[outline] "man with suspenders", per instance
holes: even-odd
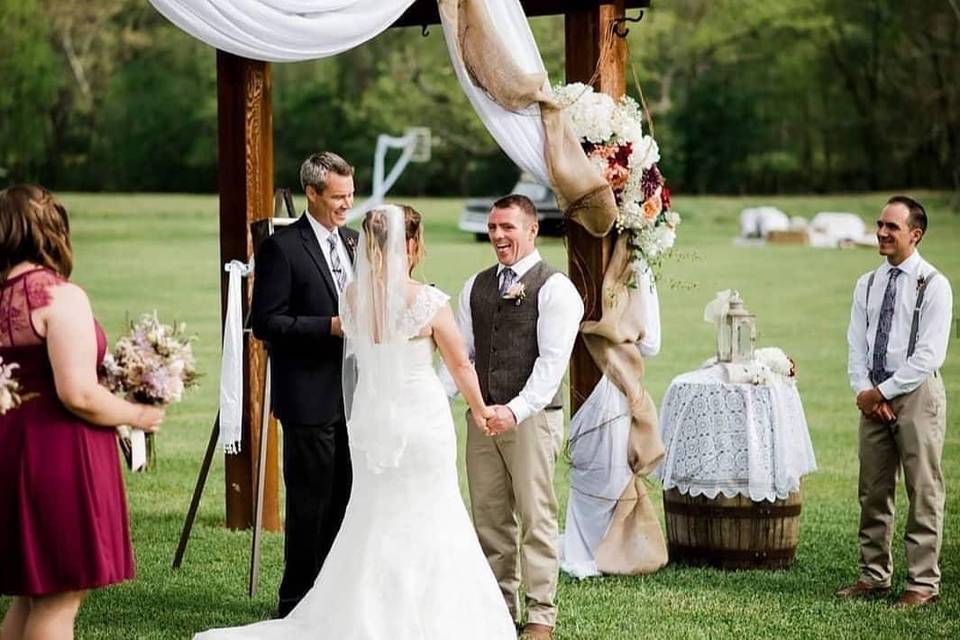
[[[946,396],[939,370],[945,360],[952,320],[952,293],[949,281],[920,256],[916,249],[927,229],[927,216],[920,202],[904,196],[895,196],[888,201],[877,222],[879,253],[887,258],[882,266],[860,277],[855,288],[848,334],[848,373],[860,412],[859,439],[860,560],[858,582],[837,592],[840,598],[884,596],[890,592],[892,568],[891,541],[894,524],[894,506],[898,469],[902,466],[910,505],[904,536],[908,566],[907,586],[894,606],[913,607],[937,601],[940,585],[939,557],[943,527],[945,490],[941,467],[946,421]]]

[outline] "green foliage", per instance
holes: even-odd
[[[50,34],[42,11],[36,0],[0,0],[0,75],[3,87],[0,93],[0,180],[7,174],[14,179],[35,172],[49,148],[52,124],[46,116],[56,102],[62,82],[62,74],[49,40]]]
[[[951,188],[960,203],[960,27],[960,4],[955,0],[849,0],[784,0],[772,3],[743,0],[657,0],[640,24],[630,24],[628,90],[636,96],[642,87],[663,153],[662,167],[676,192],[772,192],[928,188]],[[209,48],[184,35],[141,0],[0,0],[0,72],[5,81],[0,87],[0,164],[13,180],[40,180],[58,189],[213,191],[216,172],[216,102],[214,57]],[[376,135],[400,135],[410,126],[429,126],[434,134],[433,161],[410,168],[393,190],[397,196],[502,193],[515,181],[517,170],[492,141],[464,96],[452,72],[441,28],[434,25],[425,39],[417,28],[393,29],[342,55],[314,62],[273,65],[276,184],[296,188],[298,165],[308,153],[327,148],[337,150],[358,167],[358,191],[368,191]],[[553,83],[563,80],[565,48],[563,16],[531,19],[531,26]]]
[[[217,135],[216,126],[216,72],[214,51],[181,32],[170,32],[166,38],[148,50],[135,53],[112,78],[101,107],[95,114],[95,129],[100,135],[95,139],[87,177],[88,185],[109,190],[123,190],[132,185],[147,191],[215,191],[217,187],[216,164]]]
[[[793,246],[735,247],[729,240],[738,233],[737,212],[743,207],[769,203],[792,215],[810,216],[820,210],[854,211],[869,221],[876,215],[886,195],[866,194],[857,196],[727,197],[676,197],[676,209],[684,214],[679,247],[700,259],[672,261],[665,267],[666,277],[697,283],[697,288],[660,289],[663,332],[662,353],[646,361],[645,383],[658,405],[672,377],[695,368],[711,353],[714,329],[702,321],[702,309],[718,289],[739,288],[758,320],[760,346],[779,346],[797,360],[800,390],[819,468],[805,479],[797,561],[789,571],[732,573],[670,566],[652,576],[560,581],[558,640],[634,640],[638,638],[957,638],[960,632],[960,541],[960,493],[950,481],[960,473],[960,421],[955,404],[960,395],[960,347],[954,335],[943,374],[950,403],[943,461],[948,487],[942,561],[944,587],[940,603],[925,611],[899,612],[882,602],[840,602],[832,591],[856,578],[858,505],[855,406],[846,379],[845,331],[853,282],[880,261],[871,250],[830,251]],[[80,611],[77,637],[86,640],[189,638],[193,633],[213,626],[236,625],[272,616],[282,561],[282,536],[265,534],[261,580],[256,598],[245,596],[251,535],[224,530],[224,456],[215,458],[182,570],[172,572],[170,565],[216,410],[220,331],[217,201],[214,196],[174,196],[61,194],[72,215],[77,262],[74,279],[87,290],[112,343],[124,329],[128,315],[157,309],[162,317],[182,319],[200,338],[194,345],[202,378],[200,388],[171,410],[158,440],[159,460],[156,473],[127,475],[126,482],[138,571],[135,582],[92,592]],[[428,257],[415,275],[455,296],[468,275],[492,261],[491,249],[455,229],[460,200],[414,200],[412,204],[425,214]],[[948,213],[943,194],[922,193],[931,218],[931,233],[923,242],[924,255],[956,285],[960,274],[960,220]],[[907,502],[899,484],[894,587],[902,588],[905,576],[902,534]],[[542,239],[539,244],[548,262],[563,267],[567,253],[560,239]],[[568,492],[568,468],[562,460],[556,483],[564,510]],[[465,425],[462,400],[453,409],[462,446]],[[663,517],[658,488],[650,485],[657,512]],[[0,615],[10,601],[0,597]]]

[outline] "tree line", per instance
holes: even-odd
[[[646,103],[663,157],[661,165],[675,191],[693,193],[774,193],[923,188],[960,189],[960,0],[845,0],[778,0],[655,0],[641,23],[630,26],[627,92]],[[0,182],[36,180],[60,190],[209,192],[216,190],[216,68],[215,51],[174,28],[144,0],[0,0]],[[488,135],[455,81],[439,26],[424,37],[418,29],[393,29],[353,51],[321,61],[273,65],[276,184],[296,187],[298,165],[306,154],[322,148],[336,149],[358,166],[360,189],[368,188],[375,140],[378,133],[400,134],[408,126],[430,126],[434,140],[432,162],[410,167],[394,190],[405,195],[459,195],[504,192],[518,173]],[[555,82],[563,78],[563,18],[532,20],[543,58]]]

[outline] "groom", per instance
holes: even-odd
[[[458,322],[477,371],[486,404],[494,406],[496,417],[487,422],[487,436],[479,429],[468,428],[466,462],[473,519],[480,543],[515,620],[519,620],[519,593],[521,580],[525,584],[527,621],[520,638],[552,639],[557,613],[555,599],[559,568],[557,502],[553,484],[554,469],[563,439],[563,415],[560,388],[584,311],[579,293],[567,277],[545,263],[536,248],[538,217],[534,203],[523,195],[510,195],[496,201],[488,216],[488,232],[498,263],[468,279],[459,297]]]
[[[285,529],[284,572],[279,591],[278,616],[285,617],[311,588],[340,528],[350,494],[352,477],[343,404],[341,372],[343,345],[341,324],[338,315],[339,296],[352,278],[352,265],[358,234],[345,226],[354,195],[353,169],[342,157],[330,152],[311,155],[301,165],[300,178],[307,200],[307,211],[298,221],[265,240],[256,255],[254,288],[251,306],[251,322],[255,336],[267,343],[272,365],[272,411],[283,426],[283,471],[285,487]]]

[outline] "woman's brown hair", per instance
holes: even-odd
[[[414,240],[415,247],[410,266],[411,273],[416,265],[422,260],[425,255],[424,235],[421,214],[412,207],[401,203],[399,206],[404,212],[405,229],[406,240]]]
[[[70,239],[68,216],[66,210],[47,189],[35,185],[21,184],[0,191],[0,279],[5,279],[12,268],[20,263],[29,261],[55,271],[65,279],[72,273],[73,255]]]

